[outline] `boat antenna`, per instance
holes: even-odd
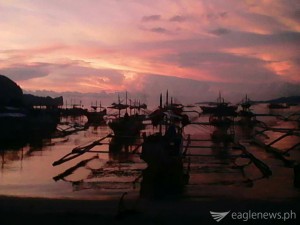
[[[141,107],[140,100],[138,100],[138,111],[140,114]]]
[[[120,117],[120,110],[121,112],[120,106],[121,102],[120,104],[120,96],[118,92],[118,102],[119,108],[118,106],[119,114],[119,119]]]
[[[168,106],[168,91],[167,89],[166,96],[166,106]]]
[[[160,106],[159,107],[161,111],[162,109],[162,92],[160,95]],[[159,133],[162,134],[162,125],[160,120],[159,125]],[[162,113],[162,112],[163,111],[159,112]]]
[[[128,109],[127,104],[127,90],[126,92],[126,97],[125,95],[126,99],[125,101],[126,107],[126,114],[127,112],[127,107]]]
[[[160,95],[160,105],[159,106],[161,110],[162,108],[162,92]]]
[[[132,101],[133,100],[129,99],[129,111],[131,116],[132,114],[132,108],[131,110],[132,103],[131,105]]]

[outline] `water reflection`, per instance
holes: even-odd
[[[52,163],[66,154],[79,145],[84,145],[100,138],[111,132],[107,125],[101,125],[84,127],[85,122],[82,118],[66,118],[61,127],[66,132],[70,131],[68,135],[62,136],[57,135],[50,138],[44,138],[36,142],[24,143],[21,148],[1,145],[1,159],[0,194],[5,195],[52,197],[93,198],[97,199],[110,198],[114,196],[120,196],[124,191],[139,194],[141,183],[141,175],[147,164],[139,157],[140,149],[136,150],[137,146],[141,143],[140,139],[127,143],[121,143],[117,140],[109,139],[104,143],[92,149],[96,152],[87,153],[58,167],[52,167]],[[238,195],[242,198],[265,198],[274,197],[278,198],[299,197],[299,193],[294,189],[293,184],[292,170],[283,167],[283,163],[261,147],[252,144],[253,135],[265,144],[269,144],[284,133],[273,130],[267,130],[263,132],[263,127],[245,128],[235,123],[235,139],[241,143],[256,157],[272,168],[273,175],[268,179],[261,179],[263,174],[249,158],[241,157],[242,153],[240,149],[232,149],[230,145],[225,149],[223,145],[211,142],[211,134],[214,129],[208,126],[189,125],[184,129],[185,137],[184,146],[189,133],[194,140],[192,146],[188,151],[186,161],[190,160],[190,181],[185,190],[185,195],[193,197],[202,196],[214,197],[219,196],[226,196],[233,197]],[[288,150],[289,155],[282,155],[289,160],[300,161],[300,156],[297,146],[300,136],[292,135],[275,143],[272,147],[279,149],[283,152]],[[292,121],[281,120],[275,117],[262,117],[256,118],[273,128],[299,129],[298,118],[295,114]],[[58,176],[72,167],[74,170],[66,176],[55,181],[51,178]],[[258,105],[258,113],[268,113],[268,109]],[[71,124],[80,124],[85,128],[76,130]],[[274,190],[264,191],[268,184],[274,186]],[[152,133],[153,127],[147,127],[143,132]],[[207,121],[208,117],[201,116],[198,121]],[[284,112],[284,116],[288,117],[292,112]],[[195,148],[198,146],[207,146],[207,148]],[[85,163],[79,163],[85,160],[90,160]],[[298,111],[293,108],[289,110]],[[116,145],[117,149],[112,150]],[[73,168],[79,164],[78,168]]]

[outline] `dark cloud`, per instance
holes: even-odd
[[[96,69],[88,67],[77,65],[70,65],[70,66],[63,69],[57,70],[54,69],[52,70],[61,75],[59,79],[62,81],[66,81],[67,83],[71,78],[73,81],[80,80],[84,80],[92,78],[94,84],[109,84],[118,85],[123,83],[124,78],[124,74],[121,72],[117,70],[111,69]]]
[[[270,81],[279,79],[277,75],[273,71],[268,70],[266,66],[268,62],[266,62],[256,58],[249,57],[227,53],[219,52],[186,52],[184,53],[180,53],[176,55],[167,55],[161,59],[181,66],[181,67],[190,68],[196,69],[200,71],[208,71],[211,76],[210,78],[215,79],[222,80],[230,82],[242,82],[240,81],[249,82],[263,82],[267,80]]]
[[[248,32],[240,32],[234,31],[236,32],[232,32],[225,36],[222,40],[222,44],[226,46],[241,47],[245,47],[266,46],[274,46],[278,45],[279,47],[282,46],[299,46],[300,44],[300,32],[288,32],[290,31],[279,32],[271,34],[265,34],[267,35]]]
[[[13,65],[7,68],[2,68],[0,69],[0,73],[3,74],[8,77],[15,81],[29,80],[33,78],[42,77],[44,77],[48,75],[50,70],[49,71],[49,66],[50,68],[51,64],[41,63],[35,63],[37,64],[29,65],[20,65],[22,64]]]
[[[300,48],[300,32],[280,32],[266,35],[248,32],[240,32],[235,30],[234,32],[229,32],[228,34],[224,35],[217,39],[215,38],[199,37],[191,39],[173,40],[163,41],[152,43],[137,43],[135,48],[141,48],[144,50],[150,49],[149,50],[165,48],[171,48],[175,51],[179,52],[195,51],[195,49],[200,49],[203,51],[210,51],[211,49],[226,48],[235,48],[244,47],[248,48],[252,47],[269,46],[276,48],[275,46],[289,48],[293,51],[295,51]]]
[[[151,16],[146,16],[142,17],[142,21],[145,22],[159,21],[161,18],[161,16],[159,15],[149,15]]]
[[[254,58],[242,56],[240,56],[228,53],[218,52],[188,52],[184,53],[181,53],[174,57],[172,56],[167,57],[172,60],[172,61],[176,59],[180,66],[187,67],[201,67],[203,66],[198,64],[217,63],[223,63],[230,64],[228,63],[237,64],[250,64],[255,65],[260,64],[263,62],[261,60]]]
[[[231,32],[229,29],[223,28],[219,28],[212,30],[209,32],[215,35],[218,35],[219,36],[227,34]]]
[[[298,21],[300,21],[300,9],[297,9],[297,11],[296,9],[292,15],[292,17]]]
[[[228,17],[228,12],[227,12],[223,11],[225,12],[220,12],[219,15],[220,18],[224,18]]]
[[[299,97],[300,93],[300,83],[297,83],[286,82],[282,83],[279,83],[277,84],[278,88],[278,93],[280,93],[280,95],[285,96],[294,96],[298,95]],[[273,88],[275,87],[272,84]]]
[[[64,82],[68,83],[71,81],[77,81],[93,78],[94,84],[111,84],[118,85],[123,83],[124,78],[124,74],[118,70],[110,69],[96,69],[85,66],[80,66],[81,62],[73,61],[68,62],[70,63],[59,64],[36,63],[32,65],[13,65],[7,68],[0,69],[0,74],[3,74],[15,81],[20,81],[29,80],[35,78],[49,76],[50,72],[59,75],[54,78],[49,77],[49,79],[54,79],[54,82],[64,83]]]
[[[215,12],[204,14],[204,17],[208,20],[212,20],[212,21],[216,20],[220,20],[224,19],[228,17],[228,12],[224,11],[220,12]]]
[[[177,15],[172,17],[169,19],[169,21],[174,22],[182,22],[186,21],[186,17],[180,16],[181,15]]]
[[[156,33],[166,34],[170,34],[170,30],[169,32],[167,29],[160,27],[154,27],[156,28],[151,28],[150,31]]]

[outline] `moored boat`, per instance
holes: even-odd
[[[219,96],[219,97],[215,103],[211,103],[211,105],[207,106],[200,106],[201,109],[203,114],[210,114],[226,116],[234,116],[236,115],[236,111],[238,107],[239,106],[234,105],[230,105],[230,103],[223,100],[225,99],[221,97],[221,93]]]
[[[179,128],[177,132],[175,125],[170,125],[163,136],[162,133],[156,133],[149,136],[144,136],[144,141],[142,147],[142,152],[141,157],[147,164],[147,168],[143,172],[140,193],[141,197],[146,198],[158,198],[170,195],[177,195],[182,193],[186,184],[188,183],[188,176],[185,172],[183,164],[182,143],[183,138]]]
[[[87,111],[85,112],[85,116],[87,117],[89,125],[90,124],[98,124],[103,122],[104,120],[104,116],[108,115],[107,114],[107,110],[101,106],[101,102],[99,106],[98,107],[97,103],[96,101],[96,105],[91,105],[92,111]],[[97,110],[99,107],[99,111]]]
[[[268,106],[269,109],[286,109],[290,107],[288,104],[282,103],[270,103]]]
[[[128,114],[127,110],[129,107],[129,105],[127,105],[127,92],[126,95],[126,104],[122,104],[120,100],[120,97],[118,95],[118,103],[113,103],[111,107],[107,107],[113,109],[118,110],[118,117],[109,122],[108,125],[113,132],[114,136],[110,144],[110,150],[113,150],[120,149],[119,146],[122,145],[128,145],[132,143],[140,133],[140,132],[144,127],[143,121],[144,119],[144,115],[140,115],[136,112],[135,114],[131,115]],[[121,117],[121,110],[126,110],[125,114]]]

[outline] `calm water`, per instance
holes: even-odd
[[[89,143],[106,135],[112,131],[106,125],[91,127],[63,138],[53,138],[34,145],[28,145],[19,150],[1,149],[0,170],[0,195],[57,198],[95,199],[110,199],[118,197],[125,191],[129,192],[130,196],[138,196],[140,182],[133,183],[147,165],[136,155],[123,153],[119,154],[99,153],[97,158],[92,159],[84,166],[77,169],[70,175],[58,181],[54,181],[54,177],[83,160],[92,158],[98,153],[86,153],[75,159],[54,167],[52,163],[68,153],[76,146]],[[235,126],[236,137],[250,152],[269,166],[274,174],[270,178],[261,178],[261,173],[253,163],[245,168],[244,173],[236,167],[231,158],[225,155],[235,155],[240,154],[240,150],[230,150],[226,153],[220,151],[217,147],[211,148],[190,148],[188,152],[192,154],[200,154],[203,155],[190,157],[191,162],[190,181],[186,188],[185,197],[194,199],[209,198],[224,196],[243,199],[248,198],[271,199],[276,200],[300,197],[300,193],[293,185],[293,169],[284,166],[283,162],[261,148],[251,143],[253,130]],[[186,137],[189,133],[193,139],[209,140],[213,128],[208,126],[190,125],[183,130]],[[274,117],[261,117],[257,118],[263,121],[272,127],[299,128],[296,122],[278,120]],[[286,149],[300,142],[300,137],[290,136],[272,146],[282,150]],[[267,131],[268,139],[260,137],[263,142],[270,143],[283,133]],[[292,112],[299,111],[299,106],[283,110],[274,110],[273,113],[287,116]],[[300,153],[299,149],[291,151],[287,158],[300,162]],[[193,141],[192,146],[213,146],[212,141]],[[188,114],[196,122],[206,122],[209,117],[203,116],[197,118],[195,113]],[[97,146],[92,150],[108,151],[108,144],[111,139],[107,139],[103,145]],[[254,111],[258,113],[269,113],[265,105],[254,106]],[[238,158],[235,163],[241,165],[247,163],[247,159]],[[145,132],[150,133],[154,131],[152,127],[147,127]],[[78,122],[85,123],[84,119]],[[248,182],[250,178],[254,182]]]

